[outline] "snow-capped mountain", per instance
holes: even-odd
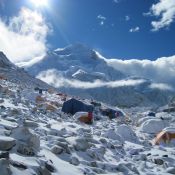
[[[76,45],[71,45],[63,49],[58,49],[52,52],[47,53],[47,54],[44,58],[39,60],[39,61],[32,64],[25,65],[25,66],[30,73],[36,76],[37,75],[41,72],[44,71],[51,69],[55,69],[60,73],[66,78],[73,78],[73,75],[79,77],[83,74],[84,78],[85,78],[84,81],[87,81],[86,78],[87,77],[89,81],[93,81],[95,77],[96,78],[111,80],[115,80],[120,79],[125,77],[125,75],[111,67],[109,67],[105,61],[99,56],[97,52],[81,44],[74,44]],[[89,79],[89,74],[92,78],[93,79]]]
[[[23,64],[23,67],[31,74],[59,89],[63,91],[72,95],[80,96],[84,98],[90,98],[105,102],[112,105],[123,106],[133,106],[142,105],[146,106],[151,105],[163,105],[168,102],[171,98],[172,94],[174,93],[172,89],[163,90],[155,85],[154,87],[154,82],[148,79],[141,77],[127,75],[120,71],[114,68],[109,65],[104,57],[94,50],[82,44],[75,44],[61,49],[57,49],[53,52],[49,52],[42,58],[32,63]]]

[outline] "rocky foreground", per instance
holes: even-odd
[[[73,175],[84,174],[88,175],[101,174],[118,174],[122,175],[139,174],[147,174],[151,175],[156,174],[162,175],[169,174],[175,174],[175,147],[170,144],[158,146],[152,145],[152,140],[157,132],[168,126],[175,127],[175,113],[165,113],[160,112],[154,117],[147,116],[146,109],[127,109],[126,112],[131,121],[122,121],[118,119],[109,120],[107,116],[102,116],[97,107],[95,109],[94,114],[98,119],[91,125],[87,125],[78,121],[72,116],[61,112],[62,105],[66,96],[58,95],[56,91],[52,90],[43,93],[42,98],[45,101],[35,101],[38,94],[34,89],[34,85],[28,86],[14,81],[12,82],[1,76],[0,83],[0,175]],[[152,121],[152,125],[147,125]]]

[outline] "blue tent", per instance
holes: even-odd
[[[156,113],[155,112],[151,112],[151,110],[148,114],[148,116],[155,117],[156,115]]]
[[[107,116],[111,119],[113,119],[119,117],[124,117],[125,116],[122,111],[118,110],[116,110],[109,108],[105,108],[107,109],[101,109],[102,116],[103,115]]]
[[[90,104],[87,104],[73,98],[63,103],[62,112],[67,113],[69,113],[73,115],[77,112],[83,111],[86,112],[93,112],[94,108],[94,106]]]

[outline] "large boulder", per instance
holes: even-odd
[[[33,132],[33,131],[26,127],[20,127],[14,130],[13,131],[12,135],[17,141],[18,139],[17,147],[17,151],[22,154],[27,155],[33,156],[31,155],[33,155],[39,150],[40,146],[40,141],[39,136],[34,133]]]
[[[124,139],[113,129],[110,129],[106,131],[102,136],[112,140],[114,140],[118,142],[118,144],[123,144],[124,143]]]
[[[135,133],[131,128],[131,127],[128,126],[124,124],[122,125],[121,125],[116,129],[116,133],[117,133],[126,141],[133,142],[137,142],[138,140],[138,139]]]
[[[0,136],[0,150],[5,151],[7,151],[10,150],[14,145],[15,147],[16,141],[14,138],[4,136]]]
[[[91,147],[91,143],[89,143],[88,139],[84,137],[75,137],[77,138],[73,138],[67,139],[70,144],[73,145],[74,149],[77,151],[85,151]]]
[[[158,119],[149,119],[151,120],[147,120],[141,125],[140,130],[142,132],[150,134],[156,134],[162,130],[166,127],[168,126],[168,122],[166,120]]]

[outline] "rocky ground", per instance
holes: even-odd
[[[156,117],[147,117],[146,108],[130,109],[125,110],[131,121],[123,121],[119,119],[109,120],[106,116],[102,116],[97,107],[94,112],[98,119],[91,125],[87,125],[76,120],[72,116],[61,112],[61,108],[65,97],[56,94],[54,90],[46,91],[42,96],[43,100],[35,102],[39,92],[34,91],[34,86],[29,87],[19,83],[12,82],[6,79],[1,79],[0,82],[0,175],[73,175],[84,174],[88,175],[101,174],[118,174],[123,175],[140,174],[157,175],[175,174],[175,148],[171,145],[154,146],[151,141],[159,130],[169,126],[175,127],[175,113],[168,114],[160,112],[156,114]],[[151,127],[146,124],[147,120],[157,123]],[[162,125],[162,118],[164,118]]]

